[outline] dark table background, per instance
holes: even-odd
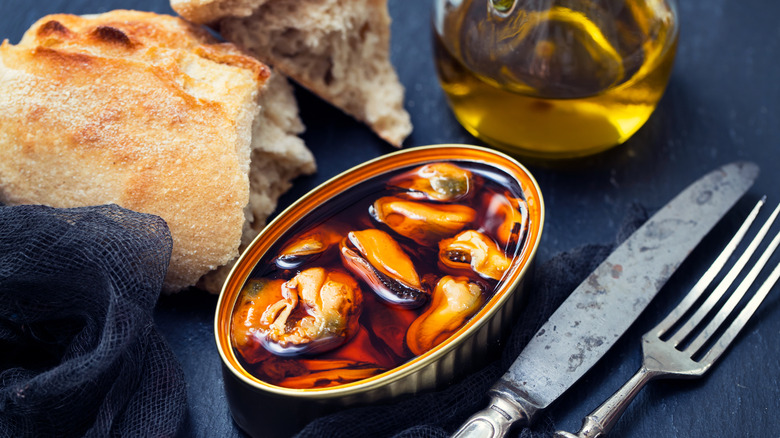
[[[704,270],[708,262],[758,198],[765,193],[773,206],[780,195],[780,122],[780,2],[761,0],[682,0],[678,6],[681,29],[679,48],[671,80],[659,107],[642,129],[622,146],[564,168],[527,164],[541,186],[548,214],[537,260],[542,263],[558,252],[589,243],[610,243],[628,208],[636,202],[654,211],[689,183],[715,167],[738,159],[759,163],[763,172],[751,191],[697,249],[623,338],[594,368],[550,409],[557,426],[576,431],[582,418],[622,384],[640,365],[639,337],[665,314]],[[780,437],[780,291],[774,290],[728,352],[705,378],[691,381],[659,381],[650,384],[629,408],[612,435],[620,437]],[[186,374],[190,413],[181,436],[230,436],[240,434],[229,416],[212,329],[216,298],[196,290],[161,298],[156,311],[157,324],[178,357]],[[406,90],[406,105],[416,129],[404,144],[408,147],[439,143],[481,143],[460,127],[449,110],[435,77],[430,39],[430,5],[429,1],[389,0],[392,19],[392,61]],[[296,92],[307,132],[302,136],[318,161],[319,171],[315,176],[300,178],[279,203],[282,208],[329,177],[366,160],[394,150],[363,126],[299,87]],[[52,0],[48,1],[2,0],[0,36],[15,44],[34,21],[47,13],[97,13],[120,8],[173,13],[165,0]]]

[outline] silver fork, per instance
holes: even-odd
[[[594,438],[606,436],[633,399],[647,382],[661,377],[694,378],[702,376],[722,354],[751,317],[780,276],[780,263],[776,266],[756,292],[726,329],[719,333],[718,329],[734,310],[735,306],[741,301],[780,242],[780,233],[777,234],[751,269],[717,313],[697,336],[688,345],[680,343],[688,340],[694,331],[711,312],[733,283],[766,235],[780,210],[780,204],[773,212],[732,268],[715,288],[709,296],[693,314],[677,331],[672,333],[670,329],[682,322],[682,318],[700,298],[734,252],[765,202],[765,196],[758,203],[729,243],[707,271],[675,309],[660,323],[642,337],[643,362],[638,372],[613,395],[584,419],[582,427],[576,435],[562,431],[555,432],[557,438]],[[718,339],[710,339],[717,332],[721,335]]]

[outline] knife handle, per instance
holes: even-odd
[[[505,436],[513,424],[518,423],[527,425],[530,419],[526,412],[515,403],[505,398],[500,394],[492,393],[489,406],[473,415],[453,434],[452,438],[496,438]]]

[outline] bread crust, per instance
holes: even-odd
[[[114,11],[94,16],[53,15],[42,18],[29,29],[17,46],[5,41],[0,46],[0,201],[13,204],[37,203],[60,207],[115,203],[132,210],[159,215],[168,223],[174,242],[170,265],[165,281],[165,291],[175,291],[194,284],[205,273],[237,257],[249,195],[250,144],[253,122],[259,113],[258,96],[270,73],[266,66],[229,44],[220,44],[202,30],[176,17],[133,11]]]

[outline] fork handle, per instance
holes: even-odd
[[[583,424],[580,430],[576,435],[563,431],[556,432],[555,438],[597,438],[606,436],[634,398],[644,386],[648,382],[659,374],[649,370],[643,365],[622,387],[583,420]]]

